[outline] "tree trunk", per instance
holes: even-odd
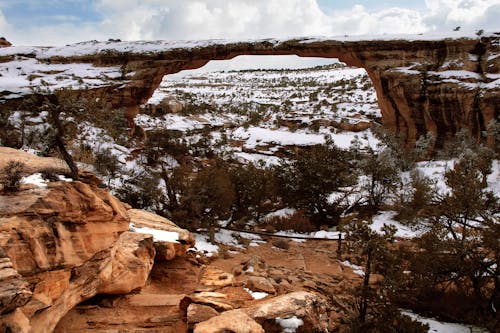
[[[365,272],[362,288],[360,307],[359,314],[359,319],[361,323],[365,323],[366,319],[367,309],[368,311],[369,285],[369,281],[371,272],[372,250],[369,245],[367,253],[367,259],[366,263]]]
[[[215,229],[213,223],[210,223],[209,226],[209,239],[211,244],[215,245]]]
[[[64,137],[64,132],[63,127],[59,118],[60,114],[59,110],[55,109],[51,109],[51,116],[53,124],[56,130],[55,143],[64,160],[68,166],[71,172],[71,176],[74,180],[78,180],[78,168],[74,161],[72,157],[66,149],[63,137]]]

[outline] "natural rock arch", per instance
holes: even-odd
[[[140,105],[147,101],[160,84],[164,75],[176,73],[182,70],[202,67],[211,60],[225,60],[241,55],[297,55],[303,57],[337,58],[348,65],[365,68],[376,90],[383,123],[388,129],[398,133],[411,145],[420,135],[430,132],[434,134],[440,144],[462,128],[466,128],[471,136],[481,138],[491,121],[498,120],[500,108],[499,98],[500,86],[500,34],[453,39],[435,39],[418,36],[408,39],[383,39],[375,40],[312,38],[281,40],[263,40],[239,42],[218,41],[176,42],[87,42],[60,48],[34,48],[31,56],[53,64],[88,63],[98,67],[120,66],[122,77],[110,78],[107,85],[96,89],[75,91],[75,93],[97,97],[104,108],[125,108],[126,117],[132,119],[138,111]],[[19,54],[13,46],[10,52],[6,52],[12,59]],[[489,144],[494,144],[494,137],[488,135]],[[5,56],[0,51],[0,62],[5,62]]]

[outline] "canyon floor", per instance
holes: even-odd
[[[246,307],[263,301],[252,297],[273,297],[274,295],[261,292],[249,292],[246,286],[253,277],[263,277],[270,281],[277,295],[301,290],[316,291],[337,299],[341,303],[343,297],[349,297],[346,292],[361,281],[360,275],[353,273],[353,269],[342,265],[336,254],[338,244],[334,241],[311,241],[300,243],[289,241],[289,248],[285,250],[274,246],[269,242],[256,246],[251,246],[241,252],[225,248],[220,255],[209,258],[202,258],[191,251],[187,256],[155,265],[146,287],[130,295],[105,297],[99,296],[80,305],[71,311],[61,320],[55,332],[119,332],[123,331],[138,332],[183,332],[188,330],[184,312],[180,308],[181,301],[185,296],[198,292],[217,292],[225,295],[224,302],[239,307]],[[341,308],[338,313],[331,312],[332,320],[340,315]]]

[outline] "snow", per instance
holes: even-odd
[[[261,241],[261,236],[243,232],[236,232],[222,229],[215,233],[215,238],[216,242],[222,244],[232,246],[237,248],[244,249],[244,245],[240,244],[238,241],[239,238],[251,239],[255,242]]]
[[[279,317],[275,319],[278,324],[283,328],[283,332],[288,333],[292,333],[296,332],[297,329],[304,324],[303,320],[294,316],[289,318],[283,319]]]
[[[244,290],[248,292],[255,300],[259,300],[264,298],[269,295],[268,293],[264,292],[255,292],[247,288],[244,288]]]
[[[210,257],[215,253],[218,253],[219,250],[219,246],[210,243],[207,235],[202,235],[198,233],[193,233],[193,234],[195,238],[195,246],[193,249],[197,252],[201,252],[205,254],[205,256]]]
[[[486,333],[489,331],[479,327],[468,325],[453,323],[438,321],[437,319],[433,318],[424,317],[407,310],[403,310],[401,313],[410,317],[415,320],[425,324],[429,324],[429,333]]]
[[[264,144],[293,145],[299,146],[321,144],[325,143],[325,139],[323,135],[313,134],[309,134],[304,131],[298,131],[293,133],[285,129],[276,129],[276,130],[251,126],[247,130],[241,127],[234,131],[232,134],[233,139],[238,140],[244,140],[245,142],[244,146],[247,148],[256,148],[256,146]]]
[[[23,177],[20,182],[22,184],[31,184],[36,186],[40,188],[46,188],[49,181],[44,179],[43,178],[41,173],[36,173],[29,176]]]
[[[353,273],[354,273],[360,276],[364,276],[365,274],[363,268],[360,266],[353,264],[346,260],[340,263],[345,266],[353,269]]]
[[[302,243],[308,240],[303,238],[321,238],[334,240],[338,240],[339,234],[343,240],[345,238],[345,234],[340,232],[334,231],[321,231],[306,233],[300,233],[289,230],[286,231],[279,231],[273,234],[277,235],[291,237],[291,240],[297,242]],[[302,237],[300,238],[293,238],[295,237]]]
[[[346,234],[339,232],[335,231],[331,231],[321,230],[320,231],[309,233],[310,237],[317,238],[334,239],[338,239],[340,235],[343,240],[345,235]]]
[[[395,220],[394,221],[394,216],[398,213],[391,211],[384,211],[374,216],[372,220],[373,223],[370,226],[371,229],[376,232],[381,234],[383,233],[382,229],[384,225],[393,226],[397,229],[395,236],[401,238],[414,238],[418,237],[423,234],[423,230],[414,230],[407,226],[403,225]]]
[[[134,232],[140,233],[149,234],[153,235],[153,239],[156,241],[161,241],[173,243],[178,243],[179,238],[179,234],[176,232],[167,231],[158,229],[155,229],[147,227],[137,227],[132,224],[130,226],[130,230]]]
[[[3,90],[12,92],[11,95],[4,96],[1,98],[10,98],[29,93],[37,89],[53,91],[64,87],[83,88],[88,89],[110,84],[107,80],[121,78],[121,70],[119,66],[105,67],[97,67],[90,64],[73,63],[71,64],[47,64],[36,59],[19,56],[13,61],[2,63],[0,66],[0,85]]]
[[[251,163],[258,166],[261,165],[268,167],[280,164],[281,161],[280,158],[263,154],[252,153],[240,152],[235,152],[234,155],[239,162],[244,164],[245,163]]]
[[[267,221],[272,219],[276,217],[282,218],[286,218],[295,214],[296,210],[297,209],[289,208],[285,208],[278,210],[267,214],[267,215],[264,216],[262,220]]]
[[[487,180],[488,186],[489,189],[498,196],[499,194],[500,196],[500,160],[494,160],[492,164],[492,173],[488,176]]]
[[[58,179],[61,181],[67,182],[71,182],[74,180],[71,178],[69,178],[63,175],[58,175]]]

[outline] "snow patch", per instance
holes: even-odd
[[[191,248],[197,252],[201,252],[205,254],[205,256],[210,257],[215,253],[218,253],[219,249],[219,246],[210,243],[208,239],[208,236],[199,234],[200,233],[193,233],[193,234],[195,238],[195,248]]]
[[[408,316],[414,320],[418,321],[425,324],[429,324],[429,333],[486,333],[489,331],[487,330],[476,326],[445,322],[438,321],[437,319],[433,318],[424,317],[407,310],[403,310],[401,313]]]
[[[365,274],[363,268],[360,266],[353,264],[346,260],[340,263],[345,266],[353,269],[353,273],[354,273],[360,276],[364,276]]]
[[[270,294],[263,292],[255,292],[247,288],[244,288],[244,290],[250,294],[255,300],[259,300],[264,298]]]
[[[49,181],[43,178],[41,173],[36,173],[29,176],[23,177],[20,182],[22,184],[31,184],[36,186],[40,188],[46,188]]]
[[[130,230],[134,232],[140,233],[149,234],[153,235],[153,239],[156,241],[163,241],[173,243],[178,243],[179,238],[179,234],[176,232],[167,231],[158,229],[155,229],[147,227],[137,227],[132,224],[130,226]]]
[[[382,212],[372,218],[373,223],[369,226],[372,230],[380,234],[384,233],[382,232],[383,225],[393,226],[397,229],[395,236],[401,238],[415,238],[421,236],[424,232],[421,230],[414,230],[408,226],[403,225],[394,219],[394,217],[397,213],[393,211],[385,211],[387,212]]]
[[[283,328],[283,332],[288,333],[292,333],[296,332],[297,329],[304,324],[303,320],[295,316],[289,318],[283,319],[279,317],[275,319],[278,324]]]

